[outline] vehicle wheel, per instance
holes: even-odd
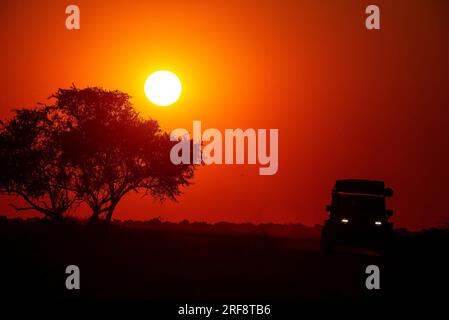
[[[333,239],[329,230],[326,226],[324,226],[321,232],[320,249],[324,254],[331,254],[334,250],[334,246]]]
[[[380,242],[379,247],[379,252],[381,255],[386,256],[391,255],[394,250],[395,244],[393,231],[388,230],[383,238]]]

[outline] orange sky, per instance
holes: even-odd
[[[195,185],[188,188],[178,202],[160,204],[148,198],[129,196],[119,205],[115,218],[147,219],[157,216],[170,220],[281,222],[322,223],[326,216],[324,206],[330,199],[330,191],[336,178],[361,178],[382,179],[396,190],[391,205],[395,212],[394,221],[397,225],[414,229],[439,225],[449,218],[449,131],[448,127],[449,57],[449,4],[445,1],[374,1],[381,8],[381,31],[367,31],[364,25],[366,1],[236,1],[232,0],[170,1],[22,1],[3,1],[0,13],[1,69],[0,117],[9,117],[11,109],[35,105],[60,87],[89,85],[125,91],[133,96],[133,102],[142,114],[157,119],[166,131],[181,127],[191,130],[193,120],[201,120],[204,128],[279,128],[279,170],[275,176],[258,176],[258,166],[212,166],[200,168],[195,178]],[[181,78],[183,89],[181,99],[169,108],[155,107],[145,98],[143,87],[146,76],[158,69],[172,70]],[[81,31],[68,31],[65,27],[65,6],[76,3],[81,9]],[[1,198],[0,214],[16,215],[8,206],[11,199]]]

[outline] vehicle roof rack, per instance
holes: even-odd
[[[388,197],[392,196],[393,190],[389,188],[385,188],[385,184],[383,181],[379,181],[363,179],[341,179],[336,181],[334,188],[334,192],[354,193],[361,194],[376,195],[380,195]]]

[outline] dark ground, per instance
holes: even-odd
[[[402,232],[397,241],[394,250],[387,256],[380,256],[368,251],[343,250],[327,256],[319,252],[319,228],[307,228],[300,226],[265,225],[261,226],[223,224],[214,226],[205,224],[123,223],[108,226],[87,226],[76,223],[56,224],[43,221],[27,222],[4,220],[0,222],[0,250],[1,254],[0,277],[2,300],[63,300],[120,299],[196,301],[237,300],[242,301],[325,301],[372,302],[421,300],[432,301],[448,299],[449,271],[448,251],[449,231],[434,229],[415,234]],[[371,264],[379,265],[381,272],[381,289],[368,291],[365,287],[365,267]],[[71,264],[79,265],[81,276],[81,290],[66,290],[65,285],[65,267]]]

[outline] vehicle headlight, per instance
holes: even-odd
[[[375,225],[380,226],[382,225],[382,222],[380,221],[375,221]]]
[[[341,219],[341,222],[344,224],[346,224],[350,221],[346,218],[342,218],[344,219]]]

